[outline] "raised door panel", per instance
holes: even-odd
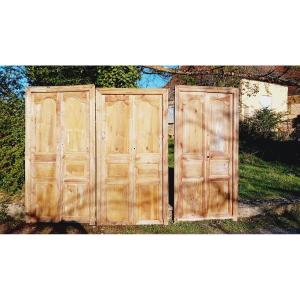
[[[27,207],[27,216],[36,221],[56,221],[58,217],[59,200],[57,196],[59,193],[59,167],[57,162],[58,158],[57,144],[59,121],[57,117],[57,111],[59,110],[58,93],[31,93],[31,99],[27,99],[31,104],[27,103],[31,109],[29,126],[31,134],[30,147],[30,167],[31,171],[30,185],[31,199],[29,207]]]
[[[131,107],[130,100],[128,95],[103,95],[99,101],[101,102],[102,131],[96,133],[98,137],[100,134],[101,143],[97,153],[98,159],[101,160],[101,172],[97,172],[101,177],[101,189],[100,193],[101,197],[100,214],[98,220],[103,224],[128,224],[131,222],[130,185],[130,129]]]
[[[90,210],[89,203],[89,190],[88,183],[68,182],[69,181],[63,183],[63,210],[62,214],[64,219],[85,222],[89,221],[89,208]]]
[[[163,222],[162,179],[162,107],[163,103],[162,99],[162,95],[135,95],[133,98],[134,103],[133,126],[134,133],[133,144],[133,149],[135,169],[134,199],[135,221],[136,224],[154,224]]]

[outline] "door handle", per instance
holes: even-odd
[[[209,154],[208,156],[207,154],[207,158],[210,158]]]

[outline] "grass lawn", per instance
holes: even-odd
[[[36,233],[40,234],[59,233],[75,233],[106,234],[179,234],[217,234],[228,233],[235,234],[250,233],[254,234],[261,233],[300,233],[300,205],[299,207],[279,215],[271,211],[267,212],[263,215],[250,218],[240,218],[237,222],[230,220],[208,220],[196,222],[179,222],[175,224],[170,224],[166,226],[162,225],[118,226],[100,226],[94,227],[71,222],[63,222],[56,224],[47,223],[27,224],[22,220],[9,220],[1,224],[0,221],[0,233]]]
[[[278,162],[268,162],[261,159],[252,154],[242,153],[240,154],[239,177],[239,197],[249,199],[265,199],[288,198],[300,198],[300,166],[293,166]]]
[[[134,226],[101,226],[93,227],[76,223],[42,224],[25,224],[23,220],[15,220],[7,217],[4,211],[0,211],[0,233],[127,233],[131,234],[156,233],[239,233],[300,233],[300,206],[295,206],[292,210],[279,215],[272,211],[266,211],[265,215],[262,215],[249,218],[240,218],[237,222],[230,220],[209,220],[198,222],[179,222],[175,224],[172,223],[166,226],[160,225]],[[239,195],[241,199],[269,200],[281,198],[300,198],[300,167],[277,162],[270,162],[263,160],[252,154],[240,152],[239,179]],[[169,141],[169,164],[170,198],[172,204],[172,183],[174,171],[174,146],[173,141]]]
[[[239,157],[239,197],[243,199],[267,199],[290,198],[300,198],[300,166],[287,165],[287,164],[274,161],[270,162],[263,160],[252,154],[240,152]],[[174,144],[172,140],[169,140],[169,168],[174,169]],[[173,173],[173,169],[172,171],[169,173]]]

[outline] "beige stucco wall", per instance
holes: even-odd
[[[298,117],[296,116],[300,115],[300,95],[295,95],[293,96],[289,96],[288,99],[288,108],[289,114],[291,118]]]
[[[250,116],[256,111],[254,110],[260,109],[264,107],[268,107],[272,109],[277,112],[288,113],[288,105],[287,101],[288,97],[288,87],[283,86],[264,82],[243,79],[240,86],[241,92],[241,103],[240,107],[241,117]]]

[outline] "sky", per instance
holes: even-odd
[[[161,76],[153,74],[154,75],[143,74],[141,79],[138,83],[138,86],[142,88],[161,88],[165,86],[166,84],[170,79],[171,78],[165,78]],[[167,65],[163,67],[174,68],[179,67],[176,65]]]
[[[160,88],[165,86],[165,85],[169,80],[169,78],[167,78],[167,79],[155,74],[151,75],[145,74],[143,74],[141,79],[138,83],[138,86],[142,88]]]

